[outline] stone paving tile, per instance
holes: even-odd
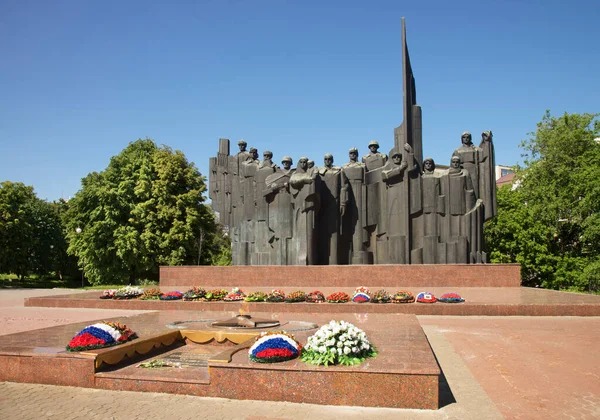
[[[463,361],[471,373],[506,418],[521,419],[600,418],[600,351],[598,347],[600,340],[600,317],[457,317],[419,316],[419,321],[426,331],[436,331],[443,335]]]

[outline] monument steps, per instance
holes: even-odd
[[[466,301],[462,303],[414,303],[404,304],[386,303],[308,303],[304,302],[292,303],[202,301],[187,301],[179,300],[169,301],[147,300],[111,300],[99,299],[101,292],[97,291],[84,293],[32,298],[25,299],[25,306],[72,308],[86,308],[109,309],[193,311],[205,312],[210,311],[234,314],[245,312],[303,313],[307,314],[320,313],[342,314],[347,313],[391,313],[425,315],[488,316],[600,316],[600,296],[561,292],[543,289],[512,287],[399,287],[384,287],[390,294],[404,289],[416,295],[423,290],[438,296],[448,292],[459,293]],[[319,290],[326,296],[334,292],[342,291],[352,296],[354,288],[338,288],[314,286],[305,287],[285,287],[281,288],[286,294],[300,289],[306,293]],[[258,291],[268,292],[277,287],[269,286],[246,288],[243,284],[239,286],[247,293]],[[164,291],[178,290],[184,292],[191,286],[171,287],[160,287]],[[206,289],[217,288],[231,289],[227,286],[215,286]],[[373,293],[382,287],[369,287]]]

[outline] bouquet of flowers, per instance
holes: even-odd
[[[415,298],[413,294],[411,292],[407,291],[398,291],[400,292],[396,292],[392,298],[392,302],[395,303],[411,303],[415,302]]]
[[[310,292],[306,297],[306,302],[315,303],[321,303],[325,301],[325,297],[324,297],[323,293],[317,290],[317,291]]]
[[[249,360],[254,362],[263,363],[271,363],[284,361],[294,359],[300,354],[302,347],[300,343],[290,334],[284,331],[270,331],[261,333],[249,350]]]
[[[391,300],[391,296],[386,290],[382,289],[376,292],[373,296],[371,301],[374,303],[389,303]]]
[[[114,296],[114,299],[132,299],[141,296],[144,292],[144,291],[141,287],[133,286],[126,286],[117,290]]]
[[[232,289],[230,293],[225,296],[223,300],[226,301],[240,301],[244,300],[246,296],[242,290],[237,287],[236,287]]]
[[[437,300],[435,296],[432,293],[428,292],[420,292],[417,296],[416,301],[420,303],[435,303]]]
[[[152,288],[147,290],[141,295],[139,299],[142,300],[158,300],[162,294],[162,293],[159,288]]]
[[[371,299],[369,288],[362,286],[355,289],[352,301],[356,303],[362,303],[369,302]]]
[[[306,293],[302,291],[295,291],[289,294],[288,294],[286,298],[285,297],[285,302],[290,303],[301,302],[305,302],[306,300]]]
[[[263,292],[259,291],[251,293],[245,298],[245,301],[250,302],[263,302],[267,298],[267,294]]]
[[[366,358],[376,356],[376,349],[369,341],[364,332],[353,325],[344,321],[333,321],[322,326],[315,334],[308,338],[308,341],[302,352],[301,358],[305,362],[310,364],[327,366],[331,364],[356,365],[362,363]]]
[[[440,297],[437,300],[444,303],[458,303],[466,301],[458,294],[453,292],[449,292],[444,294]]]
[[[117,289],[108,289],[103,291],[101,297],[100,295],[100,299],[113,299],[115,296],[117,292]]]
[[[120,344],[136,338],[136,334],[125,325],[122,325],[116,322],[103,321],[86,327],[73,337],[66,347],[66,351],[81,351],[102,348]]]
[[[213,289],[213,290],[206,292],[205,298],[210,301],[221,300],[223,300],[225,296],[227,296],[228,292],[226,290],[222,289]]]
[[[273,289],[267,296],[265,300],[268,302],[284,302],[286,297],[285,293],[282,290],[278,289]]]
[[[199,287],[192,287],[194,288],[190,289],[183,294],[183,300],[186,301],[194,301],[203,300],[205,296],[206,292],[203,288]]]
[[[332,303],[345,303],[349,301],[350,299],[349,295],[343,292],[337,292],[333,293],[327,297],[327,302]]]
[[[165,293],[161,295],[159,299],[164,301],[173,300],[178,300],[182,299],[183,295],[184,294],[178,291],[173,291],[171,292]]]

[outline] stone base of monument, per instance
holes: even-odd
[[[600,316],[600,296],[521,287],[469,287],[439,286],[435,287],[419,286],[406,287],[402,285],[384,287],[391,293],[401,290],[408,290],[416,296],[420,291],[427,291],[438,297],[447,292],[459,293],[466,301],[462,303],[435,303],[431,304],[417,303],[400,304],[352,303],[306,303],[226,302],[222,301],[210,302],[193,301],[121,300],[100,299],[100,291],[42,297],[25,298],[25,306],[42,307],[114,309],[147,310],[206,311],[228,311],[265,312],[307,314],[321,313],[344,314],[360,313],[369,314],[399,313],[420,315],[503,316]],[[282,289],[286,294],[300,289],[308,293],[317,289],[326,295],[341,291],[351,295],[355,287],[324,287],[320,285],[287,287],[260,286],[246,288],[243,283],[239,285],[246,293],[257,291],[269,292],[274,288]],[[162,291],[178,290],[184,292],[192,286],[161,287]],[[379,288],[369,283],[370,290],[374,292]],[[224,285],[220,288],[229,289],[231,285]],[[204,286],[201,282],[198,286]]]
[[[297,359],[273,364],[254,363],[249,361],[247,352],[260,328],[217,329],[209,327],[215,320],[232,318],[236,313],[163,311],[113,319],[135,330],[139,338],[122,345],[99,350],[71,353],[64,348],[71,338],[89,323],[79,323],[3,336],[0,348],[0,381],[38,383],[121,390],[161,392],[240,399],[300,402],[316,404],[381,407],[437,409],[441,372],[425,335],[414,315],[362,314],[318,314],[306,315],[262,313],[256,315],[258,319],[279,321],[281,329],[291,332],[302,344],[321,325],[333,319],[351,322],[366,332],[370,340],[378,348],[378,355],[357,366],[311,366]],[[170,366],[153,369],[138,368],[139,363],[158,360]]]

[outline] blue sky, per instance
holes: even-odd
[[[0,0],[0,179],[32,184],[40,198],[51,200],[72,196],[79,190],[81,177],[107,167],[110,157],[120,152],[130,141],[147,137],[181,151],[207,176],[208,158],[217,154],[219,137],[232,139],[232,153],[241,137],[261,152],[269,148],[278,163],[284,155],[307,156],[321,165],[324,153],[332,152],[338,165],[347,161],[348,148],[356,146],[363,155],[370,140],[377,139],[386,153],[393,145],[393,128],[402,123],[401,44],[400,17],[406,17],[408,45],[416,81],[418,102],[423,108],[423,153],[446,165],[464,130],[471,131],[477,144],[482,130],[493,129],[497,163],[511,165],[520,160],[519,144],[536,126],[547,108],[554,114],[599,112],[600,1],[374,1],[130,1],[28,1]]]

